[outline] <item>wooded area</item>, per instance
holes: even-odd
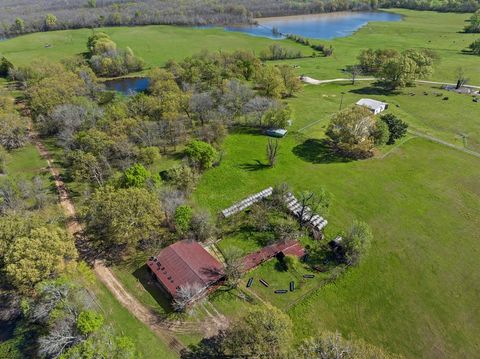
[[[254,22],[254,18],[263,17],[343,11],[349,11],[370,10],[382,7],[387,8],[397,7],[424,10],[472,12],[480,7],[478,0],[464,0],[431,2],[415,0],[353,0],[349,1],[331,0],[315,0],[301,1],[295,0],[267,1],[249,0],[233,1],[229,0],[201,1],[188,0],[184,1],[161,1],[147,0],[132,2],[124,0],[87,0],[71,2],[67,2],[60,0],[44,0],[40,1],[28,0],[20,2],[12,0],[4,0],[2,4],[2,10],[0,14],[0,37],[7,37],[25,33],[63,29],[109,26],[159,24],[193,25],[224,24],[242,24]]]

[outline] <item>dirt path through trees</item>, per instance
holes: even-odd
[[[109,290],[112,294],[130,313],[147,326],[174,351],[179,354],[186,347],[176,339],[163,323],[164,319],[153,312],[143,305],[124,288],[109,268],[105,266],[103,262],[98,260],[94,262],[94,270],[97,276],[100,280]],[[68,218],[67,223],[67,229],[73,236],[78,237],[82,235],[83,227],[77,218],[77,214],[74,205],[69,196],[68,191],[60,175],[59,171],[54,165],[53,159],[49,151],[41,141],[36,133],[33,130],[29,136],[41,155],[47,162],[49,171],[53,177],[56,189],[58,193],[60,204]]]

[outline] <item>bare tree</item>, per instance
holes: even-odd
[[[266,147],[266,151],[268,163],[270,167],[274,167],[276,163],[279,151],[279,145],[278,140],[273,140],[269,139]]]
[[[209,115],[213,110],[215,105],[214,100],[212,96],[209,92],[203,92],[201,93],[196,93],[192,95],[190,99],[189,104],[190,111],[194,114],[195,118],[199,120],[202,126],[209,120]]]
[[[227,281],[228,286],[231,288],[236,288],[240,279],[244,269],[243,260],[243,253],[239,248],[235,247],[228,247],[223,253],[225,261],[225,274]]]
[[[298,218],[300,225],[303,226],[308,223],[316,213],[321,216],[325,216],[328,212],[330,204],[330,194],[323,189],[317,193],[308,191],[306,191],[301,193],[299,202],[301,206]]]
[[[196,240],[199,241],[204,241],[210,238],[215,235],[216,229],[210,214],[207,210],[198,211],[194,212],[191,221],[191,227]]]
[[[185,310],[187,306],[197,295],[201,293],[202,288],[201,283],[195,282],[193,283],[186,283],[185,285],[181,285],[177,291],[173,301],[172,305],[175,310],[180,312]]]
[[[175,210],[181,205],[185,203],[186,200],[184,192],[173,188],[165,188],[160,194],[160,200],[164,211],[167,224],[170,229],[174,230],[175,226],[174,219]]]
[[[361,67],[358,65],[349,65],[348,67],[347,65],[346,72],[347,72],[351,75],[352,85],[354,85],[356,80],[357,76],[361,74]]]
[[[42,209],[45,205],[47,203],[48,199],[43,180],[40,176],[35,176],[32,183],[31,190],[31,194],[34,200],[34,207],[37,209]]]
[[[468,82],[468,78],[466,78],[465,70],[461,67],[458,67],[456,70],[456,79],[457,77],[456,85],[455,89],[459,89],[462,87]]]

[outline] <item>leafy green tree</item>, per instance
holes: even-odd
[[[19,33],[23,33],[25,30],[25,24],[24,20],[18,17],[15,20],[13,27],[15,32]]]
[[[408,124],[403,121],[394,114],[386,114],[381,116],[381,121],[385,122],[388,126],[389,138],[387,144],[394,144],[396,140],[404,137],[407,133],[408,128]]]
[[[262,117],[261,122],[265,127],[277,129],[285,129],[288,125],[289,121],[291,120],[292,114],[291,107],[287,104],[282,104],[278,103],[271,107],[264,113]]]
[[[148,241],[157,238],[158,234],[161,230],[161,226],[163,218],[163,212],[156,195],[143,188],[127,188],[115,189],[110,186],[105,186],[95,191],[90,200],[84,215],[86,226],[86,232],[92,237],[98,241],[115,255],[115,251],[132,250],[141,241]]]
[[[185,149],[185,153],[191,164],[201,170],[207,169],[211,167],[218,156],[217,151],[209,144],[203,141],[194,140],[187,144]]]
[[[357,158],[363,158],[371,156],[371,152],[374,146],[374,141],[373,134],[375,130],[375,121],[370,110],[359,106],[354,106],[343,110],[334,115],[330,122],[326,132],[327,136],[331,139],[333,143],[341,152],[350,157]]]
[[[57,23],[57,18],[55,15],[51,14],[47,14],[45,17],[45,27],[48,29],[52,29],[56,27]]]
[[[176,208],[174,216],[175,224],[175,226],[177,230],[180,234],[184,234],[187,233],[190,228],[193,212],[192,208],[190,206],[186,205],[181,205]]]
[[[27,237],[30,233],[33,228],[40,226],[41,222],[39,218],[32,216],[28,216],[24,214],[9,214],[7,215],[0,216],[0,270],[4,265],[4,258],[11,244],[12,245],[16,238]]]
[[[104,156],[100,156],[96,157],[93,153],[86,153],[80,150],[76,151],[72,151],[69,155],[69,161],[71,162],[71,166],[69,169],[76,181],[86,181],[98,186],[104,185],[106,180],[110,173],[110,167]]]
[[[290,97],[302,89],[302,82],[296,74],[292,66],[288,65],[280,65],[279,68],[285,89],[285,96]]]
[[[364,222],[358,221],[354,221],[342,240],[343,249],[345,254],[345,259],[346,263],[350,265],[354,265],[358,264],[362,256],[365,255],[369,248],[373,237],[370,227]]]
[[[390,133],[388,125],[384,121],[380,120],[381,121],[376,121],[375,126],[375,128],[372,134],[374,141],[375,145],[382,145],[386,144],[389,140],[390,137]]]
[[[469,49],[470,49],[472,54],[479,55],[480,55],[480,39],[477,39],[469,45]],[[1,64],[0,66],[0,73],[1,71]]]
[[[14,65],[5,57],[4,56],[0,58],[0,77],[4,77],[5,79],[8,75],[9,77],[10,70],[14,69]]]
[[[91,310],[87,310],[81,312],[78,316],[76,323],[78,329],[83,335],[87,335],[91,334],[95,332],[103,326],[104,320],[103,316],[99,313]]]
[[[390,59],[396,58],[400,55],[398,51],[394,49],[380,49],[374,50],[370,48],[362,51],[358,57],[359,63],[359,67],[362,72],[366,74],[377,74]]]
[[[149,182],[149,180],[151,184],[158,184],[160,180],[158,176],[153,176],[143,165],[139,164],[135,164],[128,168],[123,174],[121,181],[121,185],[126,188],[133,187],[145,187]]]
[[[361,52],[359,56],[359,67],[364,73],[373,75],[381,79],[381,83],[386,89],[393,90],[397,88],[412,85],[416,79],[425,77],[432,73],[434,60],[437,60],[437,55],[429,50],[420,50],[408,49],[401,53],[393,49],[380,49],[376,50],[368,49]]]
[[[240,357],[269,358],[285,358],[289,350],[292,339],[292,323],[289,317],[280,310],[272,306],[268,306],[265,308],[258,308],[252,309],[242,318],[234,322],[227,332],[224,344],[225,352],[226,356]]]
[[[283,79],[280,70],[275,66],[269,65],[265,65],[257,71],[256,76],[256,83],[259,88],[259,91],[263,96],[275,98],[280,98],[285,91],[286,91]]]
[[[479,9],[470,17],[468,21],[469,23],[466,27],[465,25],[464,31],[468,33],[480,33],[480,9]]]
[[[31,230],[28,235],[16,238],[13,243],[9,246],[4,259],[6,276],[12,284],[23,291],[31,290],[35,285],[45,279],[49,278],[62,272],[69,262],[76,259],[77,255],[73,239],[66,231],[58,227],[42,227]]]
[[[77,74],[61,69],[59,73],[44,78],[33,84],[28,89],[26,93],[29,101],[29,105],[35,117],[39,115],[50,115],[52,111],[56,106],[64,104],[73,103],[75,98],[83,95],[87,92],[85,84]]]

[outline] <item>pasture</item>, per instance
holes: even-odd
[[[316,40],[316,42],[334,46],[334,56],[288,60],[287,62],[300,66],[298,72],[315,78],[326,79],[346,76],[341,70],[347,65],[353,64],[362,49],[370,48],[395,48],[399,50],[411,48],[428,48],[434,50],[440,58],[430,79],[441,81],[455,82],[455,72],[458,67],[464,67],[472,84],[480,84],[480,63],[477,57],[463,51],[479,36],[461,33],[469,14],[438,13],[429,11],[396,10],[390,10],[405,16],[402,22],[380,22],[370,23],[351,36],[332,40]],[[288,40],[271,40],[247,35],[241,33],[227,32],[220,28],[199,29],[187,27],[161,26],[145,26],[143,27],[117,27],[98,29],[107,33],[122,48],[131,47],[135,53],[146,61],[147,66],[163,66],[169,58],[179,60],[203,50],[216,51],[232,51],[238,49],[251,50],[257,53],[274,42],[289,48],[301,49],[304,55],[311,55],[312,49],[294,43]],[[93,31],[89,29],[80,29],[30,34],[0,42],[0,52],[16,65],[26,65],[34,59],[45,61],[57,61],[86,51],[86,41]]]

